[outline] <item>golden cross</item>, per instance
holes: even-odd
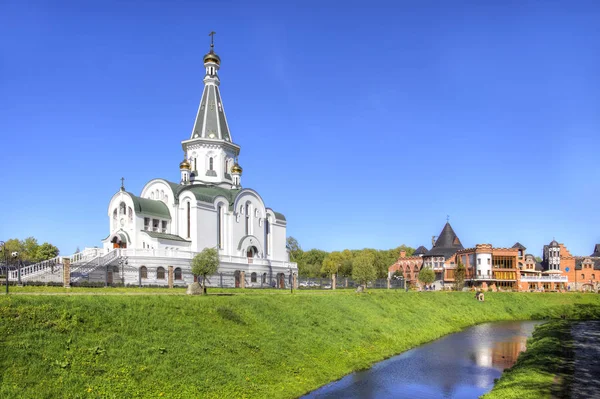
[[[213,31],[212,30],[209,34],[210,37],[211,35],[211,46],[210,44],[211,50],[214,46],[214,35],[217,33]]]

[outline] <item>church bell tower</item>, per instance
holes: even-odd
[[[233,142],[226,117],[219,88],[220,84],[218,73],[221,63],[221,59],[214,51],[214,32],[210,32],[211,39],[210,50],[203,58],[205,70],[204,87],[195,122],[189,139],[182,142],[183,150],[187,157],[190,167],[189,184],[196,184],[215,185],[228,188],[239,188],[239,176],[235,179],[237,173],[233,173],[233,166],[237,164],[236,160],[241,148]]]

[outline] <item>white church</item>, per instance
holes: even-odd
[[[217,248],[220,256],[220,267],[217,275],[208,279],[208,286],[238,287],[243,286],[274,286],[282,288],[294,281],[292,276],[297,274],[297,265],[289,261],[289,254],[286,247],[286,220],[284,215],[269,208],[255,190],[242,187],[242,168],[237,162],[241,147],[234,143],[228,124],[219,88],[220,82],[218,74],[221,62],[211,42],[211,49],[203,58],[205,68],[204,87],[199,107],[189,139],[182,141],[183,159],[179,166],[179,182],[174,182],[159,178],[150,180],[137,195],[127,191],[123,185],[112,197],[108,205],[109,234],[102,242],[103,248],[89,248],[71,257],[71,280],[102,282],[109,284],[122,283],[126,285],[186,285],[194,281],[191,271],[191,259],[205,248]],[[48,268],[38,264],[37,270],[22,269],[21,279],[32,279]]]

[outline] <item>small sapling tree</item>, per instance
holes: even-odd
[[[206,277],[214,274],[217,272],[219,265],[219,257],[216,248],[206,248],[195,256],[192,261],[192,273],[197,276],[202,276],[202,289],[203,293],[206,293]]]
[[[423,284],[428,285],[432,283],[435,279],[435,274],[433,270],[431,268],[427,267],[423,267],[420,271],[418,276],[419,282],[420,280]]]
[[[373,254],[364,250],[363,252],[357,255],[353,262],[352,278],[360,284],[361,284],[365,290],[368,282],[374,280],[376,277],[377,273],[374,266],[375,258]]]

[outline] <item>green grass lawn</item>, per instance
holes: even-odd
[[[521,354],[516,364],[510,369],[504,372],[501,379],[497,382],[492,391],[482,398],[488,399],[504,399],[517,398],[521,399],[556,398],[569,397],[570,380],[573,374],[572,363],[574,354],[572,348],[571,323],[565,320],[555,320],[537,327],[527,344],[527,351]]]
[[[519,293],[488,293],[484,303],[473,300],[473,293],[409,292],[381,290],[360,294],[349,291],[300,291],[292,295],[280,290],[222,290],[235,295],[213,295],[205,297],[190,297],[183,295],[155,295],[161,291],[142,291],[152,295],[20,295],[0,296],[0,398],[22,397],[41,398],[70,397],[134,397],[287,398],[296,397],[358,369],[369,367],[372,363],[471,325],[487,321],[535,319],[553,317],[600,318],[600,296],[591,294]]]

